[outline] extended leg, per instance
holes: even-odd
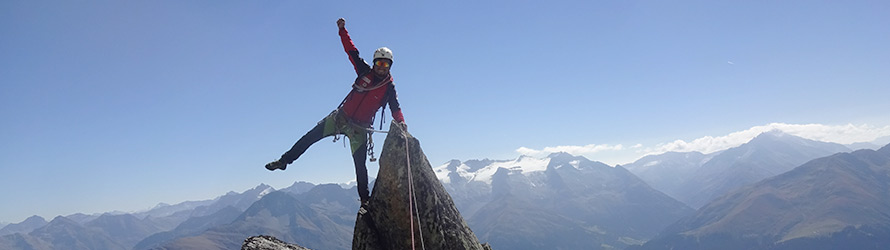
[[[302,137],[293,145],[291,149],[284,153],[279,160],[271,162],[265,166],[268,170],[273,171],[276,169],[286,170],[286,165],[291,163],[300,157],[311,145],[325,137],[324,133],[326,121],[322,121]]]
[[[324,138],[324,123],[320,123],[308,132],[295,143],[290,150],[284,153],[281,157],[280,161],[290,164],[297,159],[313,144]]]

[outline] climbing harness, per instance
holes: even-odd
[[[368,148],[367,153],[370,158],[370,162],[376,162],[377,160],[374,155],[374,150],[373,135],[372,137],[373,133],[372,131],[368,131]]]
[[[367,153],[370,158],[369,159],[370,162],[376,162],[377,158],[375,156],[374,150],[373,133],[383,133],[387,135],[388,131],[380,130],[376,130],[372,128],[361,127],[354,124],[350,124],[356,129],[360,128],[366,131],[368,135],[368,151]],[[340,136],[344,135],[343,134],[338,125],[336,129],[333,136],[333,142],[335,143],[341,139]],[[346,143],[344,140],[344,147],[346,147]]]
[[[382,133],[388,133],[388,131],[378,130],[374,130],[372,125],[372,127],[364,128],[368,134],[368,151],[367,153],[370,158],[370,162],[376,162],[377,158],[374,155],[373,133],[377,132]],[[381,130],[382,128],[382,120],[381,122]]]
[[[412,249],[416,249],[414,222],[415,215],[417,220],[418,228],[417,232],[420,238],[421,249],[425,250],[425,246],[423,238],[423,233],[422,224],[414,188],[413,173],[412,173],[407,131],[402,128],[400,133],[405,141],[406,162],[408,174],[409,210],[409,216],[411,235],[411,243]],[[367,152],[371,162],[376,162],[377,158],[374,155],[374,150],[373,133],[388,133],[388,131],[382,131],[385,120],[385,111],[388,103],[384,102],[381,106],[382,110],[379,131],[373,128],[374,119],[372,115],[370,127],[360,126],[347,119],[347,123],[355,129],[362,129],[368,133],[367,142]],[[354,89],[360,92],[370,91],[387,85],[393,81],[390,75],[379,84],[369,88],[365,88],[356,84],[353,85]],[[343,100],[335,112],[339,111],[350,97],[353,93],[349,93]],[[334,143],[339,139],[339,125],[334,138]],[[384,100],[389,99],[385,95]]]
[[[349,119],[345,117],[341,117],[340,110],[339,108],[333,111],[328,115],[335,117],[335,123],[339,123],[341,119],[345,119],[345,123],[353,129],[353,131],[364,131],[367,135],[367,142],[368,144],[367,153],[370,158],[370,162],[376,162],[377,158],[375,157],[374,150],[373,133],[388,133],[388,131],[382,130],[383,120],[381,120],[380,126],[381,130],[375,130],[373,126],[369,127],[365,127],[357,124],[353,122]],[[342,126],[335,125],[334,127],[333,138],[332,142],[336,143],[338,141],[345,135],[344,131],[342,130]],[[346,141],[342,141],[345,148],[346,146]]]

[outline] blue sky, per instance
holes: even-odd
[[[734,133],[766,127],[812,128],[842,137],[855,130],[865,141],[888,135],[890,79],[890,1],[465,1],[359,1],[336,4],[318,1],[0,1],[0,191],[0,212],[0,221],[17,222],[35,214],[50,218],[61,214],[143,210],[156,204],[213,198],[228,191],[242,191],[263,182],[280,189],[300,180],[320,183],[348,181],[355,178],[349,152],[342,144],[323,139],[285,172],[267,172],[261,165],[275,159],[336,106],[348,92],[355,74],[338,40],[335,21],[342,16],[355,43],[367,58],[376,47],[389,46],[395,54],[393,73],[409,129],[420,141],[433,166],[451,159],[513,159],[521,153],[540,154],[559,148],[578,149],[589,158],[613,164],[630,162],[645,153],[712,141],[700,138],[728,138]],[[377,165],[369,164],[373,177]]]

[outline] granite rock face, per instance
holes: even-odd
[[[310,250],[298,245],[286,243],[271,236],[261,235],[259,236],[252,236],[245,240],[240,250]]]
[[[488,245],[480,244],[478,240],[456,208],[451,198],[437,178],[417,139],[408,133],[401,124],[392,123],[380,156],[380,167],[367,210],[360,211],[357,217],[353,238],[353,249],[369,250],[374,249],[404,249],[421,248],[421,243],[427,249],[491,249]],[[413,194],[416,199],[416,205],[409,205],[409,168],[413,185]],[[412,209],[417,211],[412,223]]]

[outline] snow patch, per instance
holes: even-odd
[[[258,194],[257,199],[259,199],[268,194],[274,191],[275,190],[271,187],[268,187]]]
[[[580,171],[580,165],[581,161],[579,160],[573,160],[575,161],[570,161],[572,162],[568,163],[576,169],[579,169]]]
[[[564,164],[556,166],[555,169],[560,169],[567,166],[570,166],[576,169],[580,170],[580,160],[575,160],[568,163],[569,164]]]
[[[434,173],[435,171],[436,176],[441,182],[446,183],[451,183],[451,179],[448,175],[452,172],[447,168],[450,164],[446,164],[441,166],[434,168]]]
[[[474,172],[470,172],[470,166],[469,166],[465,164],[461,164],[461,165],[457,167],[457,172],[461,177],[465,179],[470,180],[474,177]]]
[[[357,186],[357,180],[355,179],[353,179],[345,183],[340,183],[338,184],[341,188],[346,189],[350,189],[353,187]]]
[[[456,168],[456,172],[462,177],[470,181],[477,181],[491,184],[492,177],[496,173],[498,168],[504,168],[513,171],[517,171],[523,174],[528,174],[534,172],[544,172],[550,162],[550,158],[545,158],[541,159],[527,156],[522,156],[515,160],[494,162],[476,171],[471,172],[469,166],[462,164]],[[447,169],[448,163],[434,169],[437,178],[444,183],[449,183],[452,181],[449,175],[451,171]],[[577,168],[581,161],[576,161],[571,164]]]

